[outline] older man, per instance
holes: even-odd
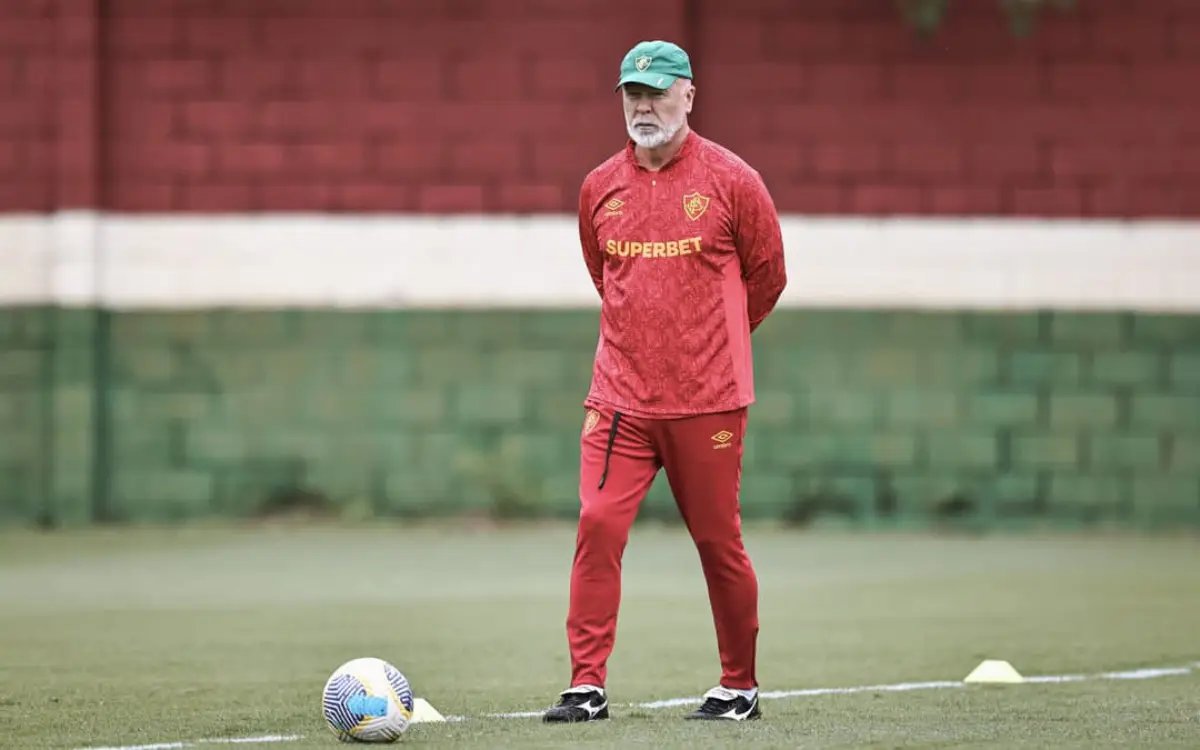
[[[739,490],[747,407],[755,400],[750,336],[773,309],[786,283],[781,231],[775,206],[759,174],[731,151],[689,129],[688,119],[696,95],[689,56],[677,44],[650,40],[634,46],[621,62],[619,82],[629,143],[585,176],[579,196],[579,233],[585,264],[602,302],[599,340],[581,437],[580,513],[566,625],[572,666],[570,686],[544,715],[546,722],[586,721],[609,718],[606,664],[613,648],[620,596],[622,556],[637,510],[660,469],[664,469],[677,505],[699,553],[714,619],[722,669],[720,680],[688,718],[742,720],[760,717],[756,672],[758,585],[741,533]]]

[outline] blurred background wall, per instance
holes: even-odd
[[[305,506],[342,514],[572,515],[576,507],[576,449],[597,332],[596,301],[579,254],[573,212],[582,176],[625,142],[619,102],[612,90],[620,57],[638,39],[672,38],[692,53],[699,91],[692,126],[739,152],[762,172],[783,216],[791,281],[777,314],[755,335],[759,405],[752,410],[743,499],[747,517],[877,524],[1091,522],[1156,525],[1200,522],[1200,232],[1200,4],[1190,0],[1086,0],[1040,17],[1031,36],[1014,35],[999,2],[955,2],[934,33],[919,35],[891,2],[879,0],[608,0],[3,0],[0,16],[0,522],[77,523],[254,514]],[[658,482],[642,516],[675,517],[666,482]]]

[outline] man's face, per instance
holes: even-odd
[[[645,148],[656,148],[670,141],[685,123],[692,107],[694,88],[688,79],[678,79],[669,89],[661,90],[634,83],[625,84],[622,88],[624,111],[629,136],[636,144]]]

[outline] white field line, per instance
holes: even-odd
[[[124,746],[98,747],[87,748],[86,750],[174,750],[184,748],[191,748],[206,745],[230,745],[276,743],[290,742],[303,739],[303,735],[262,735],[239,738],[214,738]]]
[[[761,699],[785,699],[831,695],[842,695],[881,692],[901,692],[968,687],[967,683],[959,681],[927,681],[830,688],[818,688],[782,691],[765,691],[760,694]],[[1052,684],[1078,682],[1088,680],[1134,680],[1186,675],[1200,669],[1200,661],[1192,665],[1182,667],[1148,668],[1091,675],[1075,674],[1025,677],[1027,683],[1048,683]],[[642,703],[626,704],[626,708],[645,709],[663,709],[695,704],[701,701],[699,697],[665,699]],[[491,714],[486,718],[531,718],[540,716],[542,711]],[[454,717],[458,721],[464,717]]]
[[[769,700],[884,692],[904,692],[968,687],[967,683],[960,681],[925,681],[887,684],[761,692],[760,699]],[[1025,678],[1025,683],[1060,684],[1088,681],[1117,680],[1144,680],[1200,673],[1200,661],[1186,666],[1138,669],[1090,674],[1076,674],[1029,676]],[[238,738],[215,738],[136,745],[79,748],[78,750],[173,750],[212,745],[285,743],[303,739],[303,735],[264,735]],[[622,707],[651,710],[691,705],[700,702],[700,697],[680,697],[640,703],[622,704]],[[543,711],[520,712],[488,714],[477,718],[511,719],[540,717]],[[447,716],[447,721],[455,722],[467,720],[471,717]]]

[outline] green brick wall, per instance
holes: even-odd
[[[319,492],[350,513],[574,513],[577,444],[595,339],[595,312],[253,312],[119,313],[106,320],[87,311],[0,310],[0,523],[49,516],[68,524],[95,518],[158,520],[256,512],[288,487]],[[1136,524],[1200,523],[1200,318],[1122,314],[991,314],[783,310],[755,335],[759,404],[752,410],[743,501],[747,517],[834,518],[873,524],[959,518],[1097,520]],[[675,516],[665,481],[657,482],[644,516]]]

